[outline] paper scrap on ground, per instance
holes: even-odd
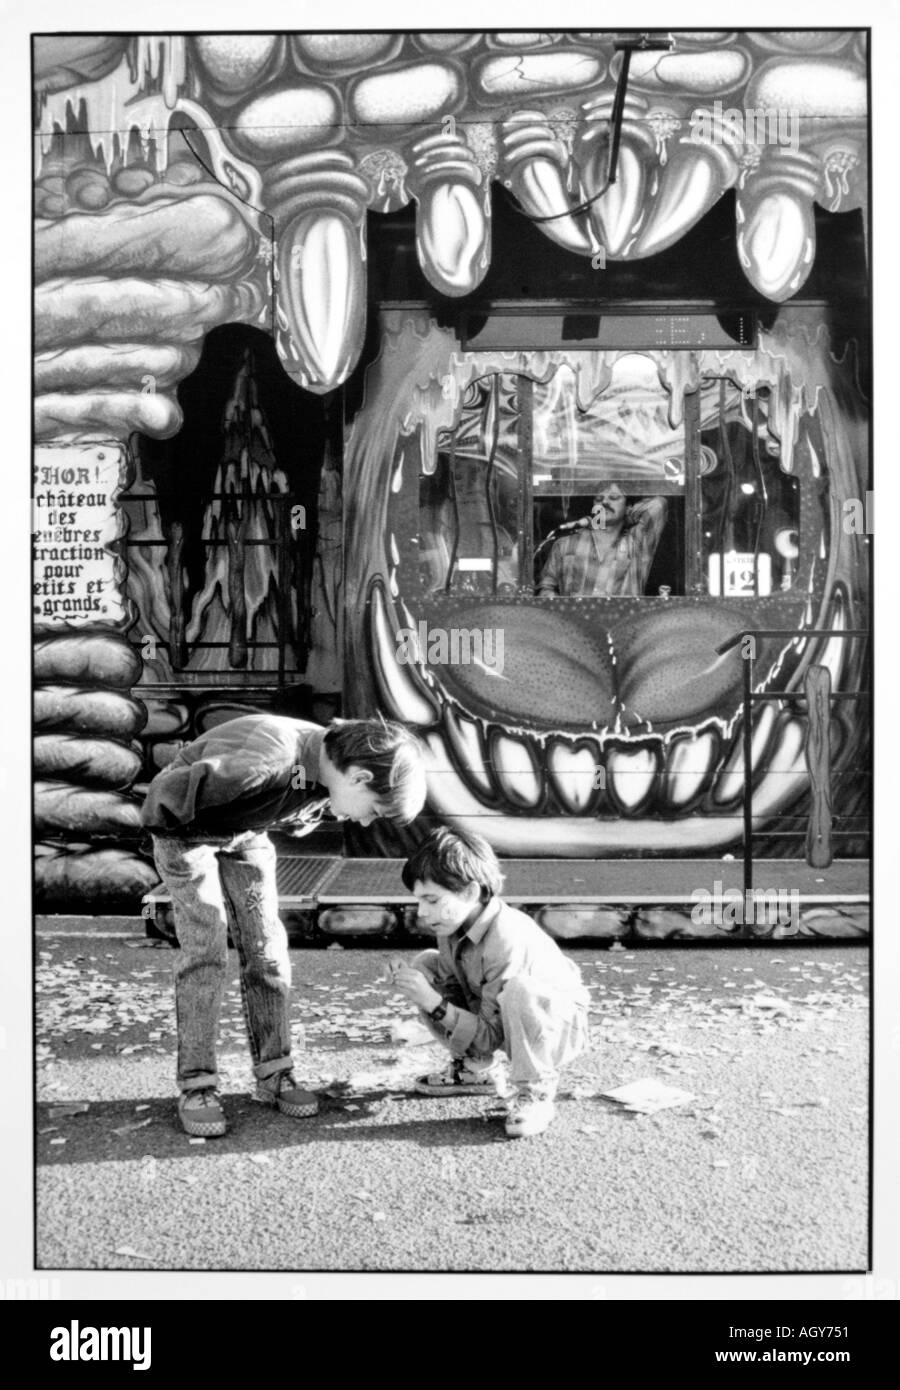
[[[659,1110],[684,1104],[695,1099],[694,1094],[668,1086],[654,1078],[646,1078],[600,1094],[619,1103],[627,1110],[642,1113],[654,1113]]]
[[[435,1041],[434,1037],[425,1026],[416,1019],[404,1020],[397,1019],[391,1026],[390,1034],[391,1042],[412,1044],[431,1043]]]

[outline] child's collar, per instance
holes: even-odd
[[[481,940],[494,920],[500,908],[500,900],[493,895],[482,906],[474,921],[466,928],[461,929],[459,935],[460,939],[466,937],[475,944]]]

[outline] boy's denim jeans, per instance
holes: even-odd
[[[227,929],[229,925],[239,959],[242,1002],[255,1074],[260,1080],[291,1068],[289,1015],[290,971],[286,933],[278,915],[275,849],[265,833],[244,833],[224,843],[199,843],[173,837],[153,837],[156,866],[172,898],[176,930],[180,946],[174,966],[178,1049],[177,1082],[183,1092],[217,1085],[216,1041],[227,972]]]

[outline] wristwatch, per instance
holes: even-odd
[[[429,1011],[428,1017],[435,1022],[440,1022],[444,1017],[448,1008],[448,1001],[442,998],[439,1004],[433,1010]]]

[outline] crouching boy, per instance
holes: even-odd
[[[216,1136],[226,1133],[226,1117],[219,1098],[216,1050],[219,1016],[227,979],[227,930],[230,926],[238,957],[243,1008],[257,1085],[256,1099],[295,1119],[317,1113],[317,1097],[299,1085],[292,1068],[289,1005],[291,977],[286,934],[278,914],[275,850],[266,832],[272,827],[300,835],[313,829],[325,811],[365,826],[381,816],[404,825],[420,812],[426,795],[422,748],[402,726],[381,720],[334,720],[327,728],[287,717],[264,714],[239,717],[214,728],[184,748],[151,783],[142,811],[142,824],[152,833],[156,866],[171,896],[180,950],[175,958],[178,1112],[182,1126],[189,1135]]]
[[[506,1133],[513,1138],[543,1132],[555,1117],[554,1100],[561,1069],[588,1047],[588,995],[577,968],[531,918],[501,901],[502,874],[492,849],[481,836],[443,828],[432,832],[403,868],[403,882],[418,900],[418,920],[438,937],[438,950],[424,950],[410,966],[400,965],[393,971],[392,984],[418,1007],[429,1030],[451,1051],[447,1071],[420,1077],[414,1089],[427,1095],[495,1094],[494,1050],[502,1049],[510,1059],[510,1080],[515,1090],[508,1102]]]

